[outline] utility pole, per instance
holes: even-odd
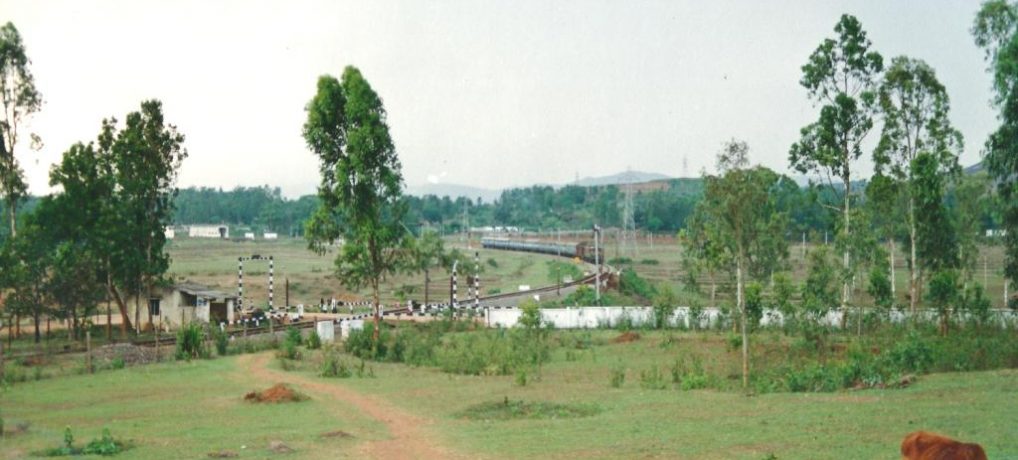
[[[632,183],[633,181],[631,171],[627,171],[624,192],[622,238],[622,250],[626,256],[634,259],[637,257],[636,242],[636,232],[634,214],[633,193]]]
[[[593,228],[594,235],[595,269],[595,300],[598,305],[600,305],[600,273],[601,271],[599,253],[599,236],[602,228],[595,224]]]

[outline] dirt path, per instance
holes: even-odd
[[[365,414],[383,423],[391,434],[391,439],[363,442],[358,450],[367,458],[380,459],[429,459],[466,458],[438,444],[428,436],[426,428],[431,422],[424,418],[413,415],[377,397],[356,392],[338,383],[334,384],[317,381],[295,373],[289,373],[268,368],[268,364],[272,357],[271,352],[249,355],[243,355],[238,358],[238,364],[247,374],[265,382],[269,385],[280,382],[295,384],[302,390],[349,403]]]

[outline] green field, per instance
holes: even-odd
[[[723,376],[737,372],[738,353],[726,349],[724,335],[710,332],[678,333],[640,331],[642,338],[630,343],[612,343],[619,331],[595,331],[589,336],[594,346],[577,351],[565,347],[555,348],[550,361],[523,387],[511,376],[468,376],[448,374],[433,368],[371,362],[365,364],[373,377],[326,379],[316,376],[315,356],[310,354],[296,371],[284,372],[270,352],[200,361],[159,364],[16,384],[2,393],[2,412],[8,432],[18,423],[29,422],[28,430],[3,440],[3,458],[17,458],[61,442],[65,426],[70,426],[82,442],[97,436],[107,426],[116,437],[133,440],[136,446],[116,458],[197,458],[226,449],[244,458],[270,458],[269,443],[277,439],[295,450],[294,458],[329,458],[353,456],[380,458],[621,458],[767,458],[793,459],[896,458],[899,441],[909,432],[924,428],[982,444],[992,459],[1018,456],[1013,417],[1018,410],[1018,371],[1010,370],[925,375],[906,389],[880,389],[826,393],[772,393],[749,396],[730,390],[648,389],[641,384],[640,372],[694,353],[704,358],[706,367]],[[593,415],[577,418],[538,417],[509,420],[476,420],[465,416],[474,405],[506,401],[555,404],[592,409]],[[263,406],[243,402],[244,393],[286,381],[309,395],[311,401]],[[613,370],[623,369],[625,381],[618,389],[609,386]],[[558,341],[588,333],[566,332],[556,336]],[[340,429],[350,437],[321,437]],[[758,366],[766,367],[767,356],[757,356]]]
[[[636,252],[634,256],[619,248],[615,241],[606,241],[606,257],[610,260],[620,256],[632,259],[632,266],[642,276],[654,282],[669,283],[685,302],[695,299],[705,306],[709,303],[709,279],[705,274],[699,278],[701,294],[692,296],[683,290],[682,249],[674,237],[655,236],[652,240],[645,236],[636,240]],[[972,281],[985,285],[987,298],[991,300],[994,308],[1005,308],[1004,291],[1003,263],[1004,255],[1003,248],[998,245],[981,245]],[[806,277],[808,266],[803,254],[815,248],[813,244],[802,245],[790,241],[787,268],[793,282],[798,286]],[[901,252],[902,248],[898,245],[895,256],[895,272],[896,298],[899,303],[907,305],[908,283],[907,254]],[[865,306],[872,305],[872,301],[866,291],[866,276],[859,276],[852,294],[855,300]],[[719,289],[718,296],[719,302],[730,297],[733,283],[725,279],[724,275],[718,275]],[[1013,296],[1018,289],[1010,285],[1009,292]],[[838,261],[832,259],[832,264],[838,265]],[[829,249],[835,250],[832,243]]]
[[[320,298],[334,297],[344,300],[360,300],[369,298],[370,292],[365,289],[355,292],[348,291],[334,275],[335,251],[320,256],[308,250],[304,241],[299,239],[282,239],[274,241],[240,242],[210,239],[179,238],[170,242],[166,248],[172,259],[169,275],[178,280],[189,280],[213,286],[230,293],[235,293],[237,288],[237,257],[255,254],[275,257],[275,301],[281,304],[285,295],[285,280],[290,279],[290,304],[318,305]],[[549,256],[493,250],[477,249],[479,244],[475,241],[470,249],[460,245],[461,250],[472,254],[478,250],[483,271],[480,275],[482,294],[517,291],[519,285],[544,286],[552,284],[546,261],[557,259]],[[383,282],[381,295],[384,302],[397,301],[403,296],[421,301],[424,297],[424,273],[413,275],[401,275]],[[268,267],[266,262],[247,261],[245,265],[244,288],[245,299],[259,305],[266,304],[268,287],[267,278]],[[443,269],[436,269],[431,272],[429,302],[436,303],[449,300],[449,276]],[[458,299],[467,298],[466,274],[474,272],[472,266],[466,271],[460,270]],[[494,260],[497,266],[488,265],[488,259]],[[455,247],[458,242],[452,241],[447,243]]]

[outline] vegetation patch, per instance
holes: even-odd
[[[507,396],[503,401],[499,401],[483,403],[472,406],[460,413],[460,417],[472,420],[494,420],[499,421],[523,419],[560,419],[587,417],[599,414],[601,410],[597,405],[583,404],[565,404],[549,402],[528,402],[520,400],[509,400]]]
[[[32,453],[36,456],[52,457],[65,456],[92,455],[111,456],[120,453],[130,448],[131,444],[123,441],[114,439],[107,428],[103,429],[101,437],[91,441],[83,447],[74,446],[74,436],[69,426],[65,428],[63,445],[58,447]]]
[[[243,400],[256,403],[274,403],[297,402],[303,401],[309,399],[307,395],[295,390],[288,385],[280,383],[260,392],[254,391],[246,394]]]

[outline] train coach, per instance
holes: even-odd
[[[481,239],[482,247],[489,249],[497,249],[547,254],[573,258],[579,258],[591,263],[595,263],[595,255],[593,245],[586,242],[574,243],[576,242],[548,242],[533,240],[515,240],[507,238],[496,238],[486,237]],[[603,257],[603,250],[599,249]]]

